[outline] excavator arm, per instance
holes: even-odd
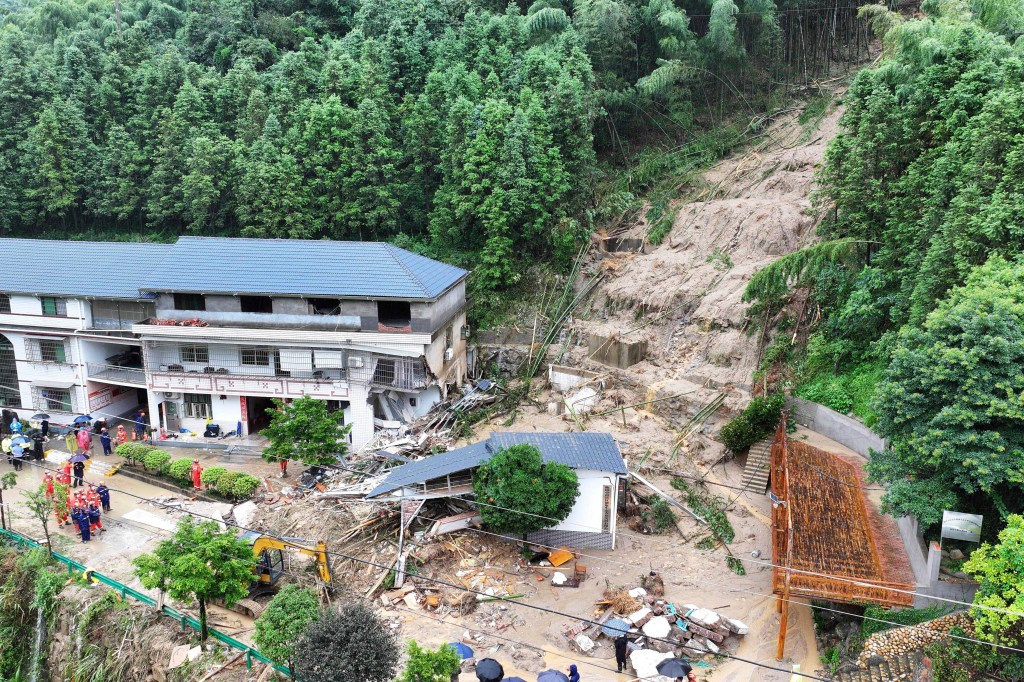
[[[286,538],[280,539],[268,536],[260,536],[253,541],[253,550],[254,556],[261,557],[265,550],[273,550],[297,553],[316,558],[317,571],[320,579],[325,585],[330,585],[332,579],[326,545],[323,541],[314,543],[300,538]]]

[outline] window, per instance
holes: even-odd
[[[180,361],[184,363],[197,363],[207,365],[209,362],[209,350],[207,346],[180,346]]]
[[[201,419],[212,419],[212,395],[183,393],[185,417]]]
[[[66,355],[64,343],[60,341],[39,340],[40,359],[45,362],[66,363]]]
[[[26,358],[30,361],[38,362],[61,363],[67,363],[67,357],[66,347],[63,340],[35,339],[25,339]]]
[[[42,314],[48,316],[67,316],[66,299],[51,297],[40,297]]]
[[[450,325],[446,330],[445,337],[445,345],[446,349],[453,348],[454,336],[454,325]]]
[[[194,311],[206,311],[205,298],[202,294],[184,293],[173,293],[174,301],[174,306],[176,310]]]
[[[97,300],[92,302],[93,328],[98,329],[117,329],[126,330],[131,328],[132,324],[140,322],[155,315],[155,306],[151,303],[145,303],[125,301]]]
[[[242,365],[257,366],[268,366],[270,363],[270,350],[266,348],[241,348],[241,361]]]
[[[71,393],[70,389],[45,388],[41,387],[33,387],[32,391],[33,395],[33,408],[42,411],[50,411],[73,412],[73,406]]]
[[[244,295],[240,297],[241,312],[250,313],[263,313],[268,314],[273,312],[271,296],[248,296]]]
[[[21,406],[21,399],[15,355],[13,345],[6,336],[0,334],[0,404],[7,406]]]
[[[340,315],[341,307],[341,303],[340,299],[326,298],[314,298],[307,299],[312,315]]]
[[[6,294],[0,294],[0,314],[10,314],[11,310],[10,297]]]
[[[408,327],[411,322],[411,307],[409,301],[380,301],[377,303],[378,313],[378,320],[381,325],[389,327]]]

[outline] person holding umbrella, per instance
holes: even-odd
[[[500,663],[493,659],[489,658],[485,658],[476,663],[475,673],[480,682],[501,682],[504,677],[504,671]]]
[[[670,658],[662,661],[657,664],[656,669],[659,674],[666,677],[675,678],[678,682],[682,682],[684,679],[690,682],[696,682],[696,674],[693,672],[691,664],[686,660],[678,658]]]
[[[71,458],[73,473],[73,487],[84,486],[84,471],[85,467],[84,463],[88,458],[88,456],[83,454],[74,454]]]
[[[77,439],[77,443],[80,451],[91,455],[92,439],[91,434],[87,426],[83,426],[78,430]]]

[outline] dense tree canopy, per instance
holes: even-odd
[[[569,515],[579,494],[579,482],[576,473],[566,465],[555,462],[545,462],[539,450],[532,445],[520,444],[500,450],[474,471],[473,488],[484,524],[497,532],[520,536],[555,525]]]
[[[726,92],[726,82],[773,68],[781,52],[778,3],[764,0],[616,0],[514,2],[475,0],[453,3],[398,0],[120,0],[117,15],[114,0],[7,0],[0,4],[0,234],[166,238],[180,233],[338,239],[388,239],[474,267],[483,288],[503,287],[516,281],[515,261],[566,257],[589,229],[596,148],[624,148],[623,135],[671,132],[670,146],[690,133],[695,89],[710,84]],[[835,15],[822,13],[819,0],[786,0],[785,8],[815,7],[809,17],[835,30]]]
[[[1020,507],[1024,492],[1024,408],[1019,397],[1024,386],[1024,265],[995,258],[973,272],[963,287],[956,288],[930,315],[922,328],[908,326],[900,336],[884,380],[877,389],[878,431],[890,440],[888,452],[876,454],[870,465],[874,477],[901,485],[887,493],[887,502],[900,511],[915,510],[927,523],[940,519],[943,505],[925,512],[919,502],[941,505],[951,502],[935,492],[943,489],[968,495],[983,491],[1003,512]],[[923,486],[929,493],[916,495],[914,489]]]

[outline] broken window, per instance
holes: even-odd
[[[258,313],[269,314],[273,312],[271,296],[258,296],[244,295],[240,296],[241,312],[248,313]]]
[[[387,327],[398,328],[402,328],[409,327],[411,323],[411,307],[409,301],[378,301],[377,305],[378,311],[378,318],[379,324]]]
[[[173,293],[174,305],[175,310],[192,311],[205,311],[205,296],[201,294],[187,293]]]
[[[325,298],[312,298],[307,300],[310,310],[313,315],[340,315],[341,303],[341,299]]]

